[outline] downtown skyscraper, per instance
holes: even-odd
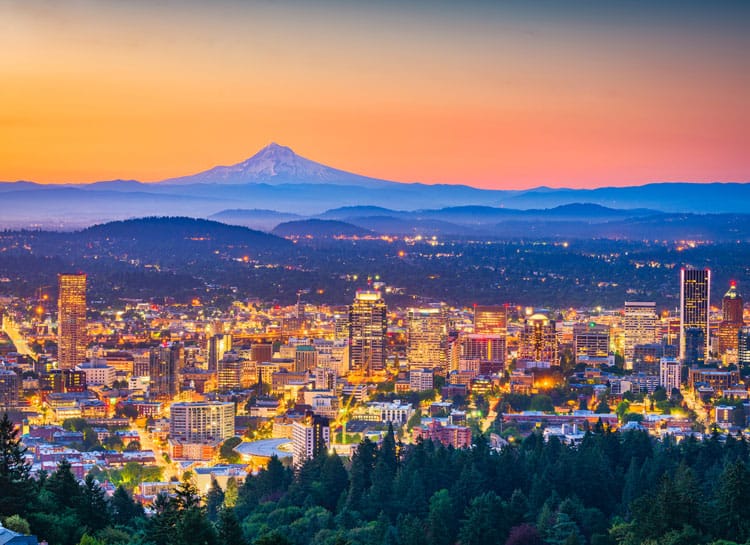
[[[446,310],[443,305],[437,304],[428,307],[410,308],[407,314],[407,356],[410,368],[416,368],[445,369],[447,362],[447,327]]]
[[[737,286],[735,281],[731,281],[729,289],[725,294],[722,300],[722,319],[718,329],[718,342],[717,351],[720,356],[729,356],[731,353],[731,360],[734,361],[738,347],[738,334],[740,329],[744,324],[744,316],[743,318],[744,305],[742,296],[738,293]]]
[[[88,342],[86,327],[86,284],[87,278],[85,274],[59,274],[58,279],[59,294],[58,299],[58,363],[60,369],[73,369],[77,365],[84,362],[86,358],[86,350]]]
[[[386,356],[385,350],[387,326],[387,307],[379,291],[367,290],[358,290],[355,299],[349,310],[350,369],[368,376],[377,371],[381,371],[385,368]]]
[[[680,358],[684,360],[687,355],[687,344],[691,345],[694,351],[696,345],[702,343],[703,360],[708,359],[710,338],[709,321],[710,289],[711,275],[710,269],[704,269],[682,268],[680,274]],[[688,343],[688,335],[691,339]]]
[[[635,351],[635,347],[641,345],[649,345],[657,343],[657,318],[655,302],[638,302],[626,301],[624,312],[624,357],[626,369],[633,369]]]

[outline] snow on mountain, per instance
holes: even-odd
[[[325,166],[296,154],[291,148],[274,143],[271,143],[247,160],[231,166],[218,166],[194,175],[165,180],[161,183],[173,185],[200,184],[239,184],[262,183],[273,185],[288,184],[319,184],[352,185],[375,188],[391,186],[396,183],[362,176]]]

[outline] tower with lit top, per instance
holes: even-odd
[[[381,371],[385,368],[386,356],[385,350],[387,327],[387,307],[379,291],[371,290],[358,290],[349,311],[350,370],[370,376],[374,372]]]
[[[688,330],[696,334],[695,329],[699,329],[702,333],[703,343],[704,360],[708,359],[710,334],[709,327],[709,314],[711,273],[710,269],[704,269],[682,268],[680,274],[680,358],[684,360],[686,356],[686,341]],[[697,337],[693,333],[692,337]]]
[[[60,369],[72,369],[86,360],[86,350],[88,342],[86,330],[86,292],[87,278],[85,274],[59,274],[58,279],[59,294],[58,299],[58,361]]]
[[[738,292],[736,282],[731,280],[729,289],[725,294],[722,300],[722,320],[719,325],[718,336],[718,345],[717,349],[720,355],[732,355],[732,360],[735,359],[738,347],[738,335],[740,328],[744,325],[743,314],[743,298]]]

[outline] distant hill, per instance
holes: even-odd
[[[262,250],[288,246],[289,242],[274,235],[240,226],[236,226],[208,220],[183,217],[149,217],[139,219],[111,222],[90,227],[81,231],[77,236],[84,239],[96,239],[152,247],[156,246],[168,248],[188,244],[192,242],[247,246]]]
[[[536,208],[548,208],[566,204],[586,202],[619,209],[647,208],[668,212],[681,212],[704,213],[730,212],[741,213],[749,209],[750,199],[750,183],[703,183],[652,183],[638,186],[622,187],[607,187],[592,189],[562,189],[540,188],[530,189],[502,199],[502,204],[507,207],[523,209]]]
[[[341,221],[331,220],[309,219],[282,223],[272,230],[272,234],[283,237],[296,236],[300,237],[309,235],[315,237],[356,236],[365,236],[375,234],[372,230],[367,229]]]
[[[475,235],[479,233],[476,229],[466,225],[461,225],[435,219],[422,219],[413,217],[368,216],[364,217],[349,218],[349,223],[384,234],[393,235],[416,235],[435,236],[439,235],[462,236]]]
[[[376,216],[381,216],[398,217],[402,215],[410,215],[409,211],[399,211],[377,206],[346,206],[327,210],[316,217],[323,219],[331,219],[344,220],[351,217]]]
[[[278,224],[289,221],[300,219],[300,215],[264,209],[228,209],[219,212],[208,217],[208,219],[234,225],[239,225],[255,229],[269,232],[275,228]]]

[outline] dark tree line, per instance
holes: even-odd
[[[427,442],[407,446],[397,443],[391,430],[379,445],[365,439],[347,464],[336,454],[321,451],[295,473],[275,458],[262,470],[238,487],[232,480],[224,491],[215,481],[203,498],[189,479],[179,484],[174,495],[159,495],[147,512],[121,487],[108,499],[91,475],[83,482],[76,481],[67,462],[61,462],[54,473],[31,479],[16,432],[6,418],[0,422],[0,516],[12,525],[27,521],[30,531],[54,545],[135,543],[157,545],[199,544],[292,545],[481,545],[585,545],[686,545],[746,543],[750,540],[750,447],[744,437],[713,435],[702,441],[689,438],[678,443],[669,437],[658,442],[643,432],[617,433],[596,425],[577,446],[566,445],[553,438],[546,442],[538,432],[496,453],[480,435],[471,449],[458,450]]]

